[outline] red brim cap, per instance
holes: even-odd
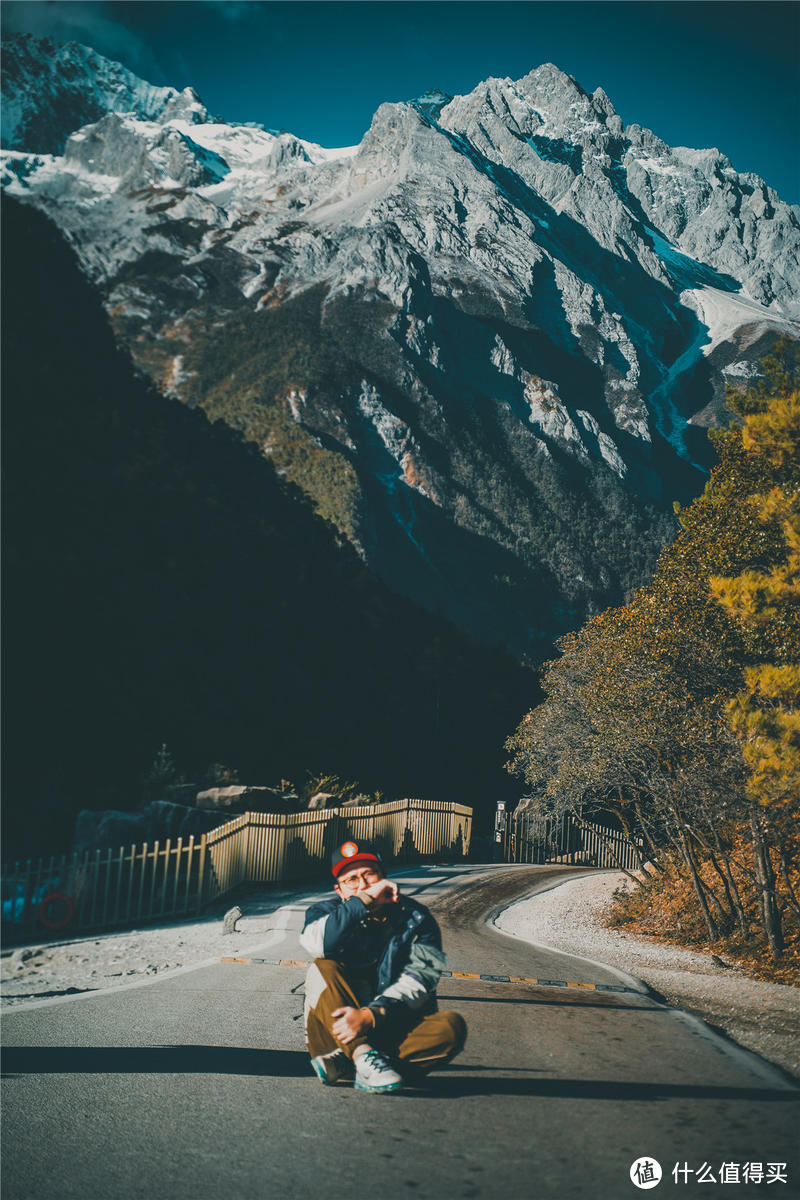
[[[357,853],[349,856],[345,855],[337,855],[332,864],[331,870],[334,878],[337,878],[342,871],[351,867],[364,865],[377,867],[383,871],[383,865],[380,858],[375,853],[358,851]]]

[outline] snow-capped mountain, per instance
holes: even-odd
[[[88,47],[73,43],[61,45],[48,38],[38,39],[24,35],[12,35],[4,45],[3,76],[2,142],[6,148],[57,154],[62,152],[66,138],[77,129],[112,112],[129,113],[140,119],[167,121],[174,117],[196,122],[209,121],[209,114],[190,87],[178,92],[175,88],[150,85],[118,63],[108,60]]]
[[[699,487],[707,453],[702,428],[720,419],[724,380],[747,379],[777,335],[800,333],[800,214],[756,176],[739,174],[719,151],[672,148],[638,124],[625,127],[602,89],[588,96],[573,78],[546,64],[519,80],[489,79],[464,97],[432,92],[412,102],[381,105],[359,146],[334,151],[258,126],[232,126],[211,117],[192,90],[156,89],[86,48],[15,36],[6,49],[10,132],[2,173],[9,193],[46,211],[72,243],[135,360],[168,392],[245,431],[355,543],[389,583],[443,609],[468,627],[522,649],[620,595],[648,570],[666,527],[642,502],[666,503]]]

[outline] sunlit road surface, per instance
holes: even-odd
[[[4,1018],[3,1200],[124,1200],[135,1197],[199,1200],[262,1200],[367,1195],[384,1198],[594,1198],[608,1200],[641,1194],[628,1177],[632,1162],[644,1156],[659,1161],[664,1177],[651,1195],[800,1196],[800,1093],[778,1071],[643,994],[444,978],[439,989],[441,1006],[461,1011],[469,1025],[469,1039],[463,1055],[421,1089],[374,1097],[345,1086],[324,1088],[310,1072],[302,1035],[302,968],[219,963],[135,987],[10,1011]],[[626,983],[608,968],[504,936],[485,924],[486,913],[579,871],[558,867],[423,868],[398,877],[402,890],[428,903],[441,923],[452,970],[611,985]],[[717,1181],[722,1163],[787,1163],[788,1183],[698,1184],[694,1173],[672,1175],[675,1163],[696,1173],[706,1164]],[[305,958],[297,940],[305,898],[275,918],[275,932],[265,937],[264,957]]]

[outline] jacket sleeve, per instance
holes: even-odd
[[[441,938],[438,926],[429,914],[411,945],[408,960],[398,978],[388,985],[368,1006],[375,1012],[376,1020],[392,1006],[402,1005],[414,1010],[421,1007],[434,995],[442,972],[447,969],[447,958],[441,947]]]
[[[417,941],[412,946],[408,962],[397,980],[390,984],[380,995],[370,1002],[370,1008],[379,1010],[401,1004],[413,1009],[419,1009],[434,994],[442,972],[447,969],[447,959],[443,951],[432,945]]]
[[[333,907],[322,904],[313,905],[306,911],[304,927],[299,939],[302,947],[315,957],[334,957],[348,937],[358,926],[366,914],[368,908],[359,897],[355,896],[342,903],[338,903]]]

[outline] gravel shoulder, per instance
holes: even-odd
[[[800,988],[752,980],[735,967],[720,967],[708,953],[691,951],[604,927],[604,921],[614,890],[626,883],[626,875],[617,872],[581,877],[509,906],[494,922],[501,931],[550,948],[584,956],[627,971],[674,1005],[694,1014],[723,1031],[736,1042],[800,1078]]]
[[[275,926],[273,916],[278,909],[308,896],[306,890],[273,891],[247,896],[246,915],[237,921],[235,933],[227,934],[223,931],[224,908],[234,906],[232,900],[221,909],[201,918],[79,938],[30,944],[4,951],[0,963],[0,1009],[5,1010],[31,1001],[127,985],[141,979],[253,949]]]

